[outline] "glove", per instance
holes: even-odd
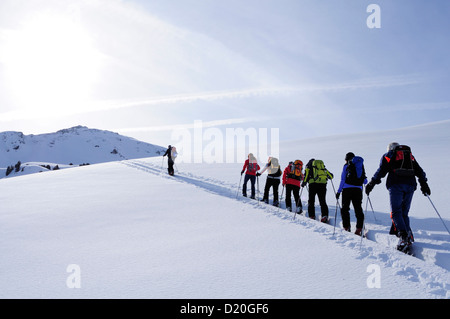
[[[337,194],[336,192],[336,199],[339,200],[340,195],[339,191]]]
[[[375,185],[375,184],[371,182],[370,182],[366,185],[365,190],[366,195],[370,195],[369,194],[373,189]]]
[[[256,176],[260,176],[262,175],[258,172],[257,171]]]
[[[421,185],[421,190],[423,194],[423,195],[427,196],[431,195],[431,191],[427,183],[425,182],[424,181]]]
[[[244,172],[244,171],[243,169],[241,172],[241,176]]]
[[[307,183],[306,182],[302,182],[301,187],[305,187]]]

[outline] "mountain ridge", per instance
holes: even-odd
[[[25,163],[39,163],[38,166],[57,165],[64,167],[71,165],[93,164],[120,160],[159,156],[166,149],[160,146],[148,143],[110,131],[91,128],[79,125],[73,127],[62,129],[52,133],[34,134],[26,135],[21,132],[15,131],[10,131],[0,132],[0,170],[6,171],[6,167],[13,166],[18,162]],[[0,178],[6,176],[0,172]]]

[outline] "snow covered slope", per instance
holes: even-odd
[[[426,172],[431,192],[431,199],[441,215],[445,220],[447,226],[450,230],[450,200],[448,194],[448,187],[450,179],[450,158],[448,148],[450,144],[450,120],[395,130],[345,135],[340,135],[284,142],[279,146],[280,154],[280,162],[283,168],[287,166],[288,162],[299,159],[306,163],[310,158],[323,159],[328,170],[334,174],[335,179],[328,183],[327,202],[329,204],[330,216],[334,217],[336,205],[334,190],[338,188],[346,152],[352,152],[363,157],[366,171],[369,181],[378,167],[382,156],[386,151],[387,145],[394,141],[411,146],[415,158]],[[416,254],[420,258],[450,270],[450,236],[429,201],[418,189],[414,196],[410,211],[411,225],[416,241]],[[391,223],[389,198],[384,179],[382,184],[376,186],[370,195],[373,211],[364,194],[363,204],[367,222],[371,223],[372,232],[369,236],[387,245],[394,246],[397,241],[396,237],[384,235],[388,232]],[[226,165],[219,167],[212,165],[179,164],[178,168],[182,171],[188,170],[197,175],[206,178],[215,178],[237,186],[239,179],[239,174],[243,163]],[[260,189],[263,190],[266,178],[264,174],[260,179]],[[303,191],[302,197],[304,208],[307,201],[307,191]],[[320,208],[316,205],[316,215],[320,213]],[[354,220],[354,214],[352,210],[350,215]],[[264,163],[265,159],[261,159],[259,164]],[[352,229],[356,229],[353,222]],[[338,214],[338,223],[341,222]]]
[[[380,185],[374,189],[372,199],[377,220],[372,219],[372,212],[366,212],[367,226],[372,232],[369,241],[342,231],[339,222],[335,232],[332,224],[324,224],[302,216],[296,217],[284,210],[236,195],[241,164],[177,164],[178,171],[175,177],[169,177],[161,166],[161,158],[145,158],[98,164],[57,171],[51,174],[35,174],[0,180],[0,223],[2,230],[0,269],[0,298],[384,298],[450,298],[449,245],[450,238],[421,194],[417,193],[413,201],[417,203],[411,210],[413,228],[420,251],[418,258],[405,255],[395,250],[388,234],[389,216],[385,207],[388,192]],[[446,181],[435,178],[433,156],[435,137],[448,138],[448,122],[425,127],[391,132],[290,142],[280,146],[280,158],[284,166],[292,158],[323,157],[329,169],[339,177],[345,153],[352,150],[367,158],[368,175],[372,174],[387,144],[393,140],[410,144],[423,167],[429,173],[433,199],[438,208],[448,207],[449,201],[445,191]],[[330,190],[328,199],[330,214],[334,215],[336,199]],[[428,134],[431,138],[417,139],[405,140],[414,132]],[[448,163],[443,158],[442,171],[450,170]],[[441,211],[445,221],[449,221],[448,211]],[[260,180],[261,189],[265,180],[263,175]],[[72,289],[74,281],[80,285]],[[424,152],[426,145],[431,152]],[[425,251],[433,252],[427,257]]]
[[[45,166],[49,165],[53,169],[57,164],[59,168],[67,168],[71,164],[75,165],[90,164],[136,158],[150,157],[159,155],[166,150],[159,146],[146,143],[108,131],[88,128],[83,126],[77,126],[68,129],[64,129],[54,133],[35,135],[25,135],[20,132],[0,132],[0,178],[5,177],[6,167],[13,165],[20,161],[25,169],[17,172],[13,171],[9,176],[14,176],[46,171]]]

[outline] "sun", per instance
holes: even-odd
[[[2,60],[5,68],[10,92],[18,106],[32,113],[64,114],[74,107],[82,107],[88,98],[98,77],[101,60],[99,52],[95,50],[91,37],[81,24],[67,16],[47,13],[35,15],[22,24],[21,28],[8,31],[2,54]]]

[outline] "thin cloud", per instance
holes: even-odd
[[[162,97],[158,97],[141,100],[121,102],[116,101],[106,102],[101,102],[91,108],[92,111],[126,108],[140,106],[148,106],[165,104],[186,103],[190,103],[198,101],[213,101],[225,99],[232,99],[247,98],[265,96],[272,96],[302,93],[321,93],[363,89],[375,89],[400,86],[412,85],[417,84],[424,80],[416,76],[393,76],[391,77],[385,77],[366,79],[351,82],[323,85],[317,85],[294,87],[289,86],[281,87],[255,88],[237,90],[206,92],[196,93],[192,94],[176,95]]]
[[[156,126],[137,127],[116,129],[115,131],[122,133],[143,132],[154,132],[167,131],[187,129],[193,129],[200,126],[204,128],[223,126],[227,126],[252,122],[258,122],[263,121],[269,119],[261,117],[262,118],[238,118],[228,119],[209,121],[200,121],[196,123],[183,124]]]
[[[50,117],[56,117],[73,115],[127,108],[145,106],[160,106],[164,104],[170,104],[191,103],[199,101],[214,101],[226,99],[239,99],[255,97],[274,96],[278,96],[294,94],[304,94],[311,93],[313,94],[354,90],[373,89],[378,89],[401,86],[412,85],[423,82],[423,79],[417,76],[391,76],[385,77],[363,79],[356,81],[332,84],[291,87],[252,88],[248,89],[223,91],[193,93],[193,94],[183,94],[151,98],[147,99],[130,101],[103,101],[91,103],[88,107],[69,110],[64,110],[64,113],[54,112]],[[48,118],[49,114],[34,113],[19,110],[0,114],[0,122],[16,120],[31,119]]]

